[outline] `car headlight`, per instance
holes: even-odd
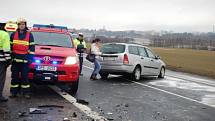
[[[78,60],[77,61],[77,57],[74,57],[70,56],[66,58],[65,65],[71,65],[76,64]]]

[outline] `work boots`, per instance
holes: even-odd
[[[30,99],[31,98],[30,94],[22,93],[24,94],[20,95],[27,99]],[[8,97],[13,98],[17,98],[18,97],[17,94],[12,94]]]
[[[30,94],[23,94],[23,95],[26,99],[30,99],[31,98]]]
[[[95,76],[95,74],[92,74],[90,78],[90,80],[94,80]]]
[[[0,102],[7,102],[8,100],[8,99],[2,96],[0,98]]]
[[[90,78],[90,80],[98,80],[98,79],[97,76],[96,78],[97,74],[92,74]]]
[[[13,98],[17,98],[18,97],[17,94],[12,94],[8,97]]]

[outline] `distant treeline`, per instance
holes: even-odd
[[[128,38],[116,37],[112,38],[103,36],[98,36],[94,37],[91,37],[84,39],[88,41],[88,42],[92,42],[92,40],[96,38],[100,38],[102,41],[102,43],[118,42],[126,43],[134,41],[134,39],[132,38]]]
[[[154,31],[108,31],[103,29],[99,30],[94,30],[84,29],[80,29],[82,30],[77,30],[75,31],[83,32],[85,36],[87,41],[89,42],[96,38],[97,37],[101,39],[103,43],[112,42],[136,42],[135,38],[139,38],[152,40],[151,41],[151,46],[160,47],[182,48],[186,48],[204,50],[215,50],[215,33],[210,32],[208,33],[176,33],[165,31],[158,32]],[[141,41],[137,43],[145,43]]]
[[[157,47],[163,47],[180,48],[189,48],[193,49],[208,50],[215,50],[215,33],[203,33],[199,34],[185,33],[167,33],[169,34],[159,35],[154,35],[149,38],[152,40],[151,45]]]

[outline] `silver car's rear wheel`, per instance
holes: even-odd
[[[160,75],[159,73],[158,78],[164,78],[165,74],[165,68],[163,66],[160,71]]]
[[[137,81],[140,80],[141,76],[141,71],[140,67],[136,67],[132,75],[133,80]]]

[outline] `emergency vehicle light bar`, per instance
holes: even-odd
[[[68,28],[64,26],[56,26],[52,24],[48,25],[36,24],[34,24],[33,27],[36,28],[51,28],[55,29],[68,30]]]

